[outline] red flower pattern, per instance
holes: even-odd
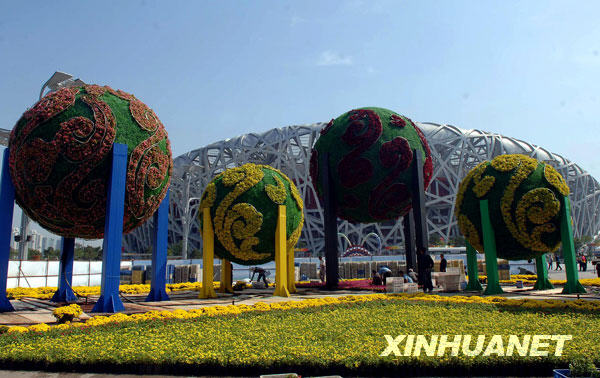
[[[390,118],[390,124],[394,126],[402,128],[406,126],[406,121],[401,117],[397,115],[393,114],[392,114]]]
[[[368,181],[373,176],[373,166],[370,160],[360,155],[370,147],[378,140],[382,133],[383,128],[379,116],[374,111],[365,109],[358,109],[350,112],[349,120],[350,122],[342,136],[342,140],[348,145],[355,148],[351,152],[344,156],[338,163],[338,173],[341,184],[345,187],[350,189]]]
[[[127,176],[124,227],[125,233],[140,225],[155,212],[166,193],[172,168],[171,151],[166,132],[154,112],[130,94],[107,86],[87,85],[83,87],[62,89],[46,96],[23,115],[22,119],[13,130],[10,137],[10,169],[18,202],[33,219],[52,232],[68,237],[99,238],[103,236],[106,201],[107,178],[90,178],[91,173],[107,166],[116,135],[117,124],[111,108],[99,98],[107,92],[128,101],[132,116],[141,129],[151,133],[150,137],[138,145],[129,156]],[[77,96],[93,111],[93,120],[78,116],[61,123],[59,129],[50,141],[30,137],[31,133],[39,126],[75,104]],[[60,158],[64,159],[75,168],[65,174],[55,187],[46,183]],[[158,148],[158,143],[166,139],[168,155]],[[145,188],[156,191],[164,183],[162,189],[153,195],[147,195]]]
[[[426,139],[423,133],[420,129],[414,122],[410,121],[412,125],[415,129],[417,133],[426,152],[426,158],[424,162],[423,170],[424,182],[424,189],[427,189],[431,181],[433,174],[433,164],[431,152],[430,148]]]

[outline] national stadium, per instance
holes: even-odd
[[[307,248],[314,255],[321,254],[324,246],[324,221],[323,210],[316,196],[309,175],[309,165],[311,149],[325,123],[277,128],[261,133],[251,133],[217,142],[191,151],[174,159],[174,170],[171,183],[169,229],[169,245],[182,242],[184,258],[192,249],[201,249],[201,234],[196,211],[205,187],[215,175],[225,170],[248,162],[273,166],[288,175],[295,183],[303,198],[305,205],[305,224],[297,247]],[[430,238],[439,238],[447,242],[460,235],[454,215],[455,198],[461,179],[477,164],[503,154],[524,154],[551,165],[563,175],[569,186],[575,237],[586,235],[595,236],[600,229],[600,185],[597,180],[575,163],[536,145],[495,133],[473,129],[468,130],[445,124],[417,123],[428,140],[434,163],[433,179],[426,193],[427,225]],[[403,244],[403,229],[401,220],[375,224],[353,224],[339,219],[338,232],[346,235],[352,243],[359,244],[368,233],[377,233],[383,246],[399,246]],[[152,244],[152,221],[124,236],[125,251],[134,252],[147,251]],[[374,238],[366,239],[366,248],[373,252],[377,251],[378,246]]]

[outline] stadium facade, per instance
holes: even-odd
[[[197,218],[197,208],[204,188],[218,172],[249,162],[270,165],[286,173],[296,184],[305,202],[305,223],[299,245],[317,253],[323,251],[323,212],[309,178],[309,165],[311,149],[325,123],[310,124],[273,129],[261,134],[248,134],[214,143],[179,156],[174,161],[174,173],[172,178],[169,226],[169,244],[177,243],[187,238],[188,250],[201,249],[201,235]],[[433,179],[426,193],[427,223],[430,236],[439,237],[447,241],[459,235],[454,209],[455,197],[461,180],[469,170],[481,162],[502,154],[515,153],[524,154],[552,165],[563,175],[569,185],[575,236],[596,235],[600,229],[600,184],[592,176],[577,165],[561,156],[529,143],[497,134],[476,130],[465,130],[449,125],[441,125],[430,123],[417,123],[426,136],[430,146],[434,163]],[[379,235],[384,246],[395,246],[403,244],[403,229],[401,221],[372,224],[353,224],[339,220],[337,229],[356,244],[366,235],[373,232]],[[151,244],[151,221],[124,237],[124,245],[128,251],[146,251]],[[366,247],[373,252],[378,248],[375,238],[369,238]]]

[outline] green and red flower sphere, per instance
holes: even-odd
[[[10,152],[9,163],[17,202],[28,216],[50,231],[61,236],[91,239],[104,237],[107,191],[111,167],[113,143],[119,143],[128,145],[128,154],[123,232],[129,232],[149,218],[157,209],[167,192],[173,165],[169,141],[164,127],[154,112],[133,95],[106,86],[87,85],[77,87],[65,88],[49,94],[24,113],[11,132],[9,143]]]
[[[560,223],[563,206],[561,198],[569,194],[569,188],[561,175],[551,166],[524,155],[499,155],[491,161],[482,162],[470,171],[460,184],[456,199],[456,214],[460,231],[471,245],[480,252],[484,252],[480,210],[480,200],[488,200],[489,213],[495,237],[497,257],[511,260],[532,259],[557,249],[561,242]]]
[[[303,201],[294,183],[283,173],[269,166],[248,163],[242,166],[226,170],[215,177],[207,186],[203,194],[198,217],[203,225],[203,209],[209,207],[215,236],[214,251],[218,257],[244,265],[256,265],[275,260],[275,233],[280,205],[286,205],[286,244],[288,250],[292,250],[300,236],[303,224]]]
[[[411,198],[412,172],[411,168],[416,162],[413,150],[422,155],[424,164],[423,169],[424,188],[427,189],[432,177],[433,167],[430,149],[422,131],[408,118],[386,109],[372,107],[352,110],[332,120],[321,130],[321,134],[312,151],[310,163],[310,173],[315,190],[321,199],[323,193],[321,173],[323,169],[320,157],[327,152],[329,169],[334,193],[337,203],[337,216],[354,223],[366,223],[379,222],[396,219],[407,214],[412,205]]]

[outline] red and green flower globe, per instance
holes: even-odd
[[[562,208],[561,198],[569,194],[569,188],[561,175],[551,166],[524,155],[499,155],[491,161],[482,162],[470,171],[460,184],[456,199],[456,214],[460,231],[472,246],[479,252],[483,252],[483,237],[479,201],[487,199],[491,222],[495,236],[497,256],[509,260],[532,259],[557,249],[561,242],[560,223]]]
[[[13,129],[9,141],[10,153],[9,157],[10,171],[15,189],[16,201],[28,216],[50,231],[61,236],[91,239],[104,237],[107,190],[110,174],[113,144],[119,143],[128,145],[128,154],[123,232],[129,232],[149,218],[157,209],[167,192],[173,165],[169,141],[164,127],[154,112],[133,95],[104,86],[87,85],[78,87],[65,88],[49,94],[24,113]]]
[[[407,214],[411,207],[412,166],[416,161],[413,151],[423,156],[423,168],[424,186],[425,190],[431,181],[433,168],[431,153],[427,142],[421,130],[408,118],[386,109],[373,107],[352,110],[330,121],[315,144],[311,154],[310,173],[314,187],[320,198],[323,192],[321,174],[323,169],[320,156],[327,153],[333,188],[337,204],[337,216],[354,223],[366,223],[379,222],[396,219]]]
[[[275,235],[279,205],[286,205],[286,243],[288,251],[293,249],[299,239],[303,224],[303,201],[294,183],[283,173],[269,166],[248,163],[240,167],[229,169],[218,175],[207,185],[201,200],[200,209],[209,208],[215,236],[214,251],[218,257],[243,265],[255,265],[275,260]],[[204,219],[200,210],[199,217],[202,225]]]

